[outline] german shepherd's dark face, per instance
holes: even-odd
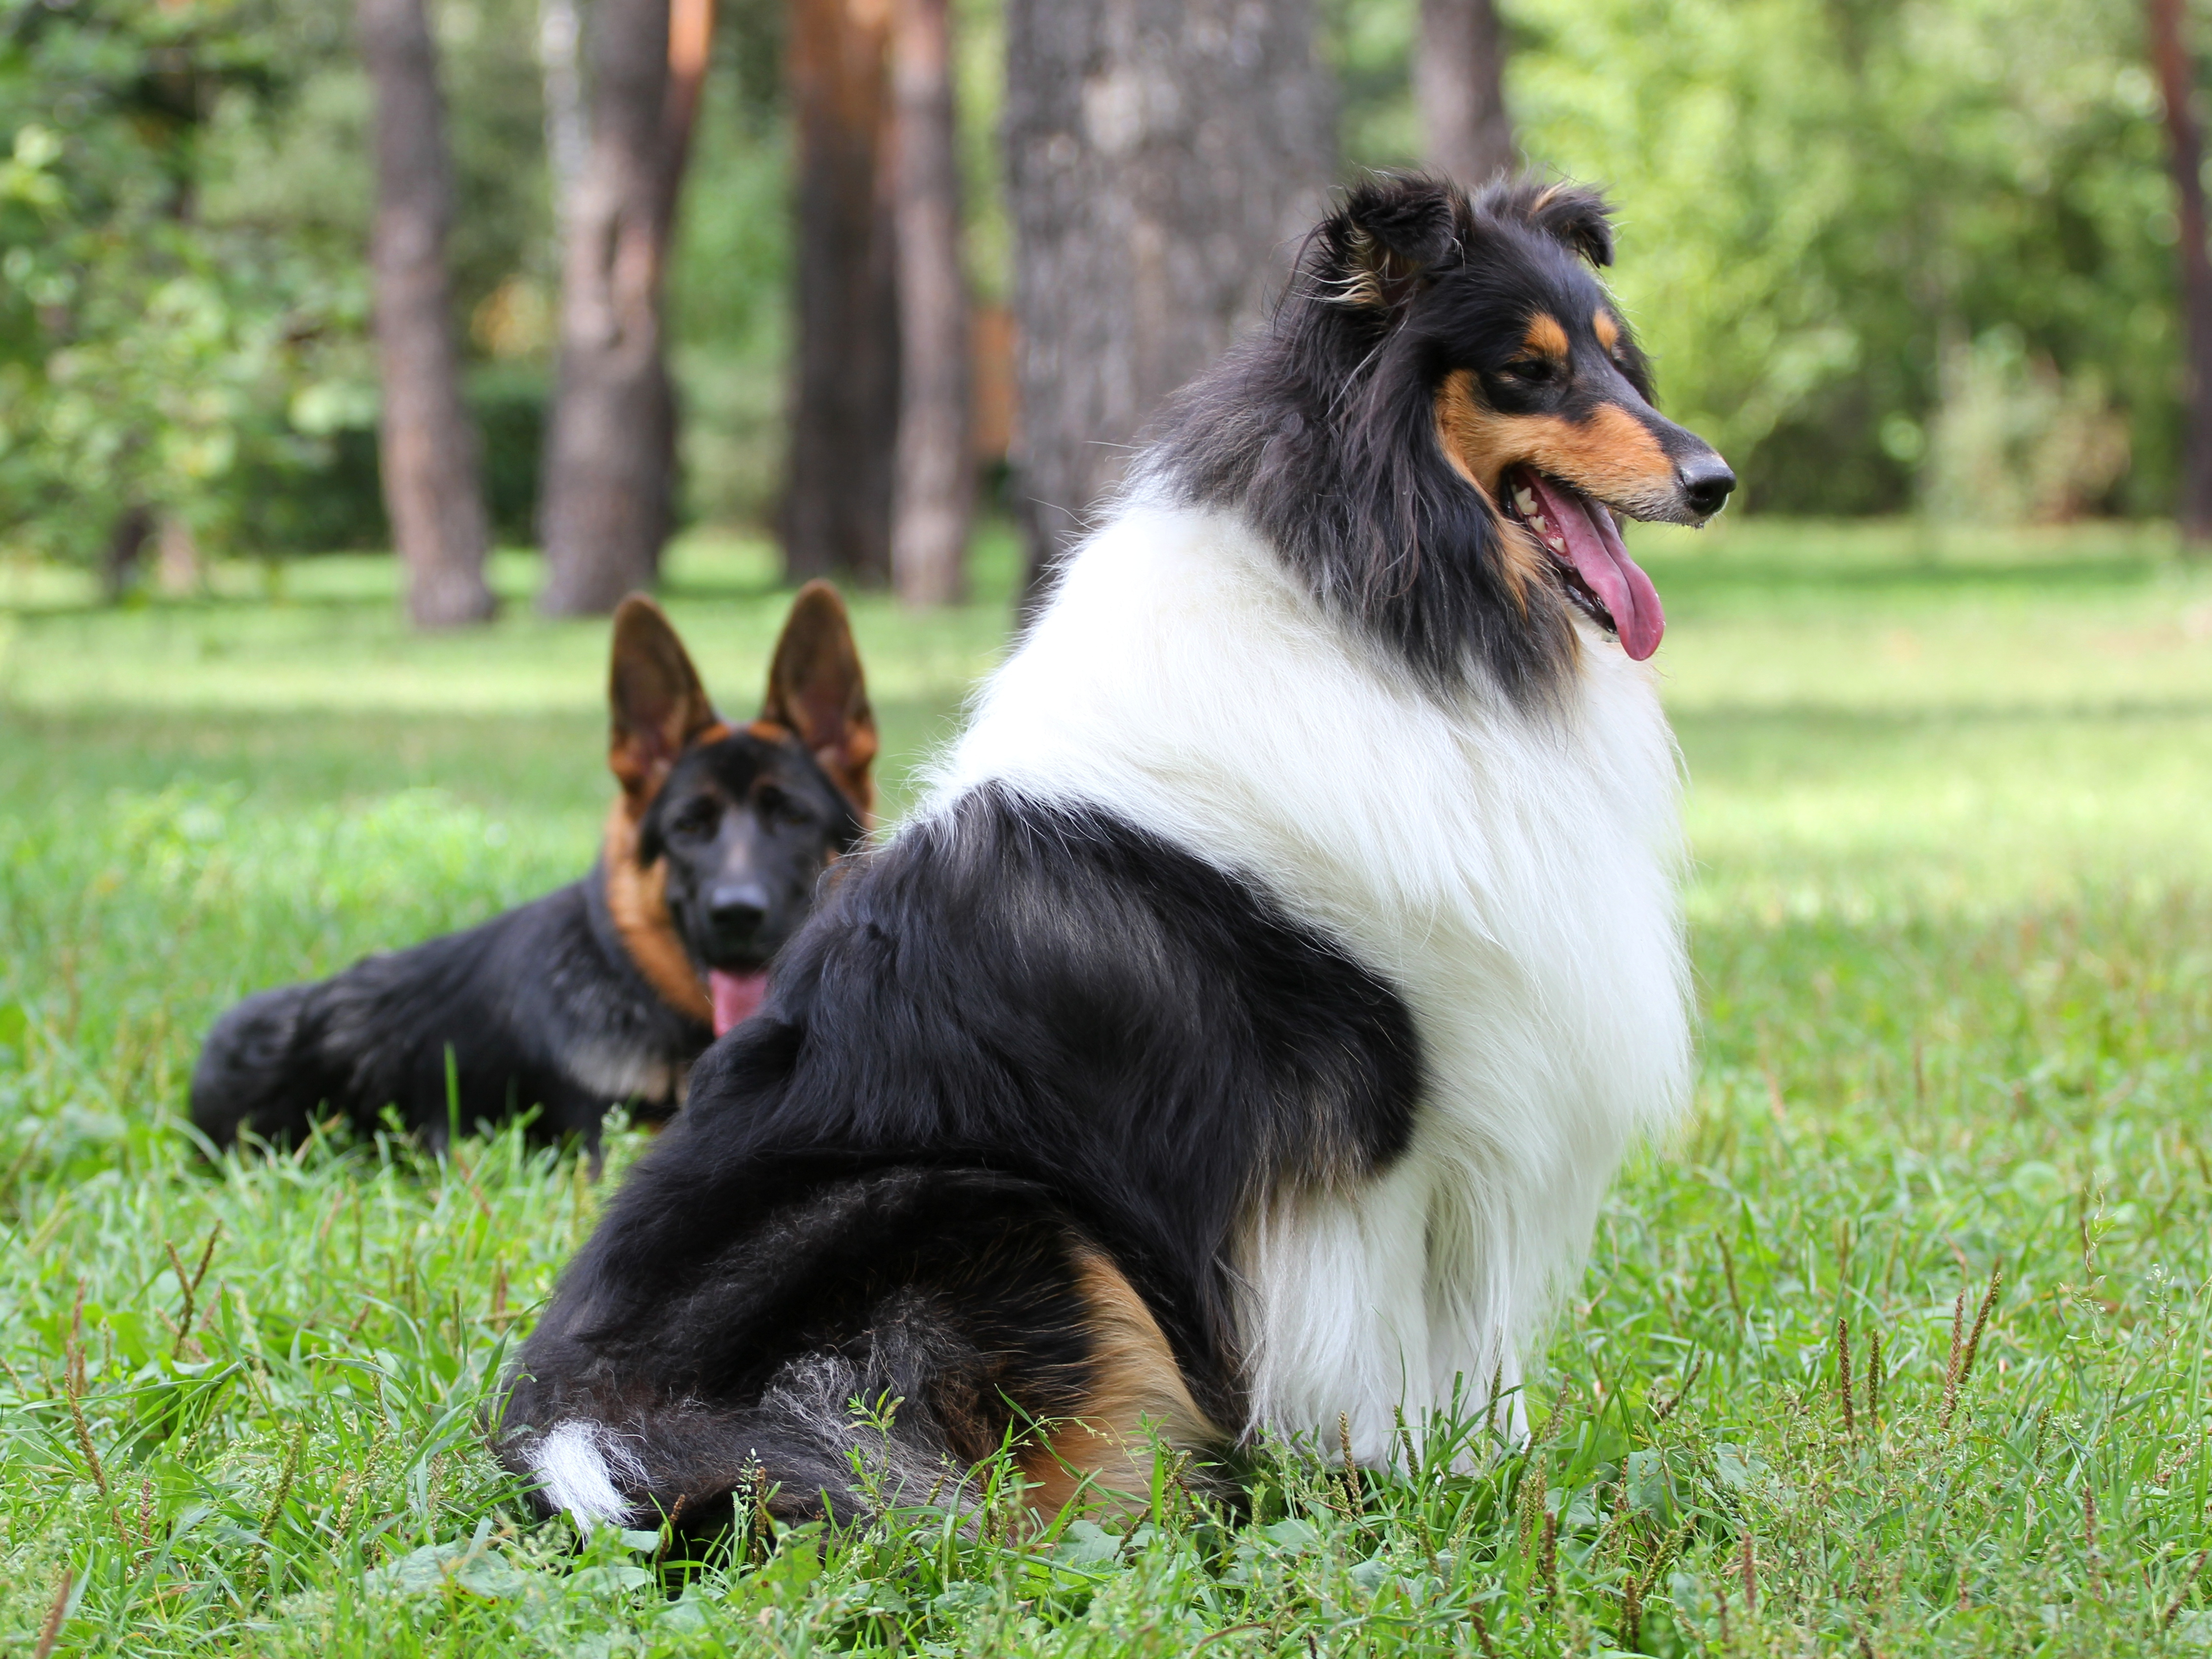
[[[864,832],[857,806],[839,792],[796,737],[762,724],[699,747],[684,756],[640,825],[637,852],[643,861],[665,860],[665,898],[672,921],[692,959],[710,972],[740,974],[760,972],[807,914],[813,890],[828,861],[851,848]]]
[[[611,769],[623,788],[610,820],[605,858],[610,908],[631,956],[667,1002],[723,1031],[757,1005],[769,960],[809,914],[823,871],[866,834],[874,799],[870,769],[878,740],[844,609],[831,587],[817,581],[799,594],[776,648],[762,714],[737,727],[715,713],[674,629],[651,599],[632,595],[617,613],[611,684]]]

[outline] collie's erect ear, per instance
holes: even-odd
[[[1596,268],[1609,266],[1614,255],[1610,207],[1598,191],[1564,183],[1546,187],[1532,198],[1526,215],[1530,223],[1563,243]]]
[[[872,818],[875,796],[870,767],[878,750],[878,737],[848,615],[835,587],[817,579],[800,589],[775,649],[762,718],[794,731],[866,822]]]
[[[634,814],[641,814],[666,779],[682,751],[719,721],[689,655],[665,615],[650,597],[635,592],[622,601],[615,614],[610,679],[611,730],[609,763]]]
[[[1376,175],[1352,187],[1341,209],[1323,222],[1319,230],[1321,275],[1330,298],[1347,306],[1378,309],[1394,308],[1417,290],[1420,280],[1456,253],[1466,199],[1455,185],[1426,175]]]

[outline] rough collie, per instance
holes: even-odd
[[[521,1352],[495,1433],[545,1509],[708,1528],[729,1516],[733,1492],[792,1517],[956,1491],[963,1468],[1008,1443],[1046,1510],[1079,1489],[1142,1490],[1158,1443],[1203,1455],[1265,1432],[1336,1443],[1341,1415],[1362,1462],[1390,1462],[1396,1411],[1411,1419],[1513,1385],[1626,1144],[1675,1112],[1690,1073],[1686,964],[1677,899],[1677,760],[1647,666],[1663,629],[1659,596],[1623,547],[1613,514],[1695,524],[1720,508],[1735,479],[1710,447],[1654,412],[1648,364],[1594,271],[1613,252],[1605,204],[1578,188],[1501,184],[1476,196],[1419,177],[1363,184],[1313,233],[1273,324],[1185,391],[1165,414],[1111,516],[1069,560],[1047,608],[988,685],[917,815],[842,876],[776,966],[763,1008],[702,1060],[688,1109],[618,1192]]]

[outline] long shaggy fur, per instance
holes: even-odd
[[[949,1479],[1005,1440],[1056,1502],[1055,1468],[1140,1486],[1146,1434],[1205,1453],[1265,1431],[1334,1442],[1340,1413],[1364,1463],[1395,1458],[1395,1417],[1480,1403],[1496,1378],[1510,1387],[1555,1291],[1576,1267],[1620,1153],[1680,1105],[1688,1079],[1687,982],[1677,901],[1676,759],[1651,680],[1494,492],[1533,456],[1583,455],[1673,513],[1668,489],[1725,495],[1718,458],[1649,410],[1642,370],[1588,268],[1611,251],[1602,205],[1586,193],[1513,185],[1469,201],[1430,180],[1365,185],[1316,234],[1276,322],[1178,400],[1111,519],[1068,562],[1046,611],[988,687],[912,823],[844,876],[779,965],[767,1006],[702,1062],[689,1110],[631,1176],[523,1350],[497,1434],[546,1507],[631,1519],[722,1502],[756,1467],[787,1514],[850,1513],[875,1463],[901,1491]],[[836,1395],[896,1399],[891,1455]],[[1556,359],[1548,385],[1528,391],[1532,339]]]

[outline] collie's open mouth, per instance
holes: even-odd
[[[1583,492],[1524,465],[1508,469],[1502,482],[1506,511],[1524,526],[1553,556],[1568,594],[1593,618],[1615,633],[1628,657],[1641,662],[1656,650],[1664,631],[1663,611],[1654,585],[1627,553],[1610,512]]]
[[[757,1009],[764,997],[768,979],[767,971],[732,972],[714,968],[708,975],[713,1009],[713,1027],[717,1038],[749,1017]]]

